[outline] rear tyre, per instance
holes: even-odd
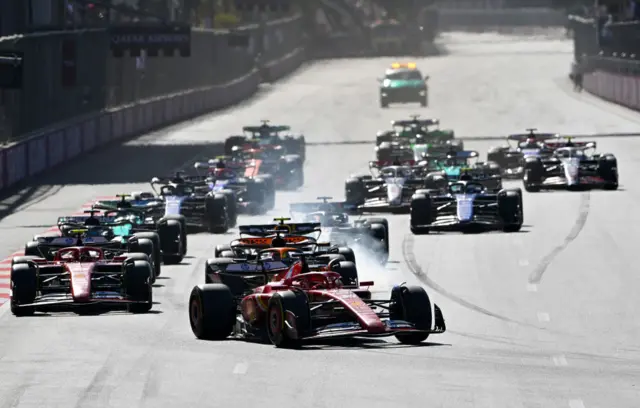
[[[156,249],[153,243],[150,239],[144,238],[139,238],[135,237],[128,242],[128,252],[134,252],[143,253],[148,256],[148,261],[152,267],[151,283],[155,283],[157,275],[156,276],[157,265],[161,262],[160,258],[156,258]]]
[[[522,193],[520,189],[510,189],[508,190],[503,190],[498,193],[498,212],[503,225],[503,232],[520,232],[523,222]]]
[[[351,178],[346,181],[345,185],[345,189],[346,203],[357,206],[363,204],[365,200],[366,189],[363,181],[357,178]]]
[[[165,265],[172,265],[181,263],[184,257],[182,247],[183,233],[182,226],[177,220],[166,220],[166,221],[158,225],[158,234],[160,237],[162,256],[162,260]]]
[[[141,232],[133,234],[140,239],[147,239],[153,242],[153,255],[152,257],[153,261],[152,265],[154,268],[155,275],[154,280],[161,274],[162,257],[161,242],[161,238],[157,232]]]
[[[25,256],[36,256],[34,257],[42,258],[43,254],[39,246],[39,242],[35,241],[30,241],[25,244],[24,253]]]
[[[391,320],[402,320],[407,322],[413,324],[416,329],[421,330],[430,331],[432,323],[431,304],[429,297],[424,288],[417,286],[397,286],[392,289],[391,298],[390,316]],[[400,333],[395,335],[399,342],[405,344],[416,345],[424,341],[428,338],[430,333]]]
[[[359,279],[356,265],[350,261],[340,261],[342,262],[333,263],[331,269],[331,270],[340,274],[342,282],[346,286],[353,286],[358,287],[359,283]]]
[[[187,253],[188,248],[187,247],[187,229],[186,218],[182,215],[165,215],[159,222],[166,220],[174,220],[180,223],[181,227],[181,255],[184,257]]]
[[[411,201],[410,212],[410,230],[414,235],[428,234],[430,230],[428,226],[433,222],[430,196],[421,194],[413,197]]]
[[[227,232],[229,228],[228,216],[226,206],[226,200],[225,196],[216,194],[217,195],[207,197],[205,204],[205,220],[207,228],[210,233],[219,234]]]
[[[203,340],[222,340],[231,335],[235,321],[236,311],[236,302],[231,292],[227,286],[223,284],[206,284],[195,286],[191,292],[189,302],[189,317],[191,329],[196,338]]]

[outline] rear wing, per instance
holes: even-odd
[[[284,125],[269,125],[265,126],[262,125],[258,126],[244,126],[242,131],[253,133],[260,133],[264,131],[277,133],[282,132],[286,132],[290,131],[290,126]]]
[[[243,225],[239,226],[239,233],[241,234],[257,236],[264,236],[273,235],[275,230],[276,230],[290,234],[307,234],[318,231],[321,227],[321,223],[288,223],[286,224],[274,224],[252,225]]]
[[[226,267],[224,271],[228,273],[231,272],[235,275],[252,275],[258,273],[267,273],[273,271],[283,270],[289,268],[286,264],[280,261],[264,261],[266,262],[252,263],[237,263],[231,264]]]
[[[531,137],[534,137],[539,140],[544,141],[551,139],[557,139],[560,135],[553,133],[523,133],[521,134],[511,134],[507,136],[507,140],[519,142],[527,141],[526,140]]]
[[[378,169],[384,167],[396,165],[404,165],[413,166],[417,163],[416,162],[414,158],[410,158],[412,159],[400,160],[386,160],[370,161],[369,163],[369,167],[373,169]]]
[[[397,120],[391,121],[391,126],[404,127],[424,127],[438,125],[440,123],[438,119],[423,119],[419,120],[415,119],[409,120]]]
[[[597,143],[594,141],[585,141],[577,142],[566,140],[558,140],[554,141],[545,141],[545,146],[546,146],[552,149],[556,149],[564,147],[570,147],[570,146],[582,148],[591,148],[595,149],[597,147]]]
[[[310,202],[308,203],[294,203],[290,204],[290,212],[295,213],[305,213],[305,214],[317,212],[322,211],[333,213],[343,213],[343,212],[356,209],[358,207],[355,205],[349,204],[345,202]]]
[[[65,247],[75,246],[78,242],[78,238],[70,237],[55,237],[51,238],[43,237],[38,237],[37,239],[38,243],[50,246]],[[93,245],[106,244],[110,242],[107,238],[100,236],[93,236],[81,238],[81,243],[84,245]]]
[[[461,151],[451,152],[447,153],[447,157],[454,158],[466,159],[477,158],[479,157],[479,153],[476,151],[466,150]]]
[[[273,237],[244,237],[235,240],[231,243],[231,247],[238,248],[268,248],[272,246]],[[281,238],[285,241],[287,246],[295,247],[300,246],[316,245],[316,239],[308,236],[300,235],[287,235]]]
[[[58,217],[57,225],[66,224],[84,224],[86,220],[91,217],[89,215],[83,216],[85,215],[79,215],[75,216],[68,216]],[[115,216],[93,216],[96,218],[102,223],[106,224],[115,222]]]

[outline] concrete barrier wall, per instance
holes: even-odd
[[[585,75],[583,84],[585,90],[597,96],[614,103],[636,110],[640,110],[640,77],[633,75],[628,75],[613,73],[602,71],[595,71],[595,72]]]

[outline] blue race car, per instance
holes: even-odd
[[[418,190],[411,199],[410,220],[411,231],[415,234],[424,234],[433,231],[462,231],[494,229],[500,229],[506,232],[516,232],[521,229],[523,222],[523,216],[522,193],[520,189],[504,189],[496,193],[488,191],[481,183],[474,181],[458,181],[450,184],[447,191],[443,193],[434,192],[427,190]]]

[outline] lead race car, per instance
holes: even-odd
[[[345,288],[339,273],[331,271],[304,272],[303,262],[299,261],[284,270],[280,264],[264,263],[258,269],[249,264],[238,265],[234,272],[238,275],[254,276],[258,273],[264,273],[267,283],[254,286],[241,295],[234,295],[227,285],[219,283],[199,285],[193,288],[189,301],[189,319],[192,331],[198,339],[224,339],[230,336],[243,339],[269,342],[279,348],[295,348],[301,346],[304,341],[330,338],[395,336],[402,343],[415,345],[425,341],[431,333],[442,333],[446,330],[445,321],[439,307],[431,302],[423,287],[402,285],[392,288],[390,300],[371,300],[369,288],[374,282],[360,282],[357,288],[349,289]],[[271,279],[267,274],[275,269],[284,271]]]
[[[244,150],[252,148],[257,144],[267,147],[278,148],[290,154],[299,156],[303,163],[306,157],[306,143],[304,135],[292,135],[290,126],[284,125],[271,125],[269,120],[261,120],[262,124],[257,126],[244,126],[243,131],[246,135],[236,135],[228,137],[225,142],[225,155],[232,155],[234,151],[234,147]]]
[[[507,136],[507,146],[495,146],[490,148],[487,155],[487,161],[496,163],[500,166],[502,176],[506,178],[521,178],[524,173],[524,162],[526,157],[543,157],[551,155],[552,151],[544,142],[553,139],[559,138],[559,135],[554,133],[538,133],[536,128],[526,129],[528,133],[520,134],[512,134]],[[514,146],[510,143],[514,141],[518,144]]]
[[[320,223],[323,233],[328,232],[329,242],[339,245],[350,247],[359,246],[368,250],[373,258],[383,265],[387,262],[389,255],[389,224],[386,218],[363,218],[351,220],[349,215],[355,208],[345,202],[329,202],[332,197],[317,197],[322,202],[296,203],[290,204],[290,211],[293,216],[302,215],[302,222],[315,222]]]
[[[519,232],[523,223],[523,213],[522,194],[520,189],[504,189],[497,193],[488,191],[481,183],[473,181],[459,181],[450,184],[448,192],[431,194],[428,190],[418,190],[411,200],[410,227],[413,234],[425,234],[431,231],[467,231],[493,229],[500,229],[506,232]]]
[[[144,313],[149,311],[153,305],[151,278],[153,272],[146,253],[124,253],[120,251],[113,252],[102,248],[88,245],[80,240],[68,247],[59,249],[52,260],[31,256],[13,257],[11,267],[11,285],[12,289],[10,303],[12,313],[17,316],[29,316],[38,311],[46,312],[72,310],[79,314],[93,313],[107,309],[125,308],[134,313]]]
[[[562,189],[573,190],[599,188],[607,190],[616,190],[618,186],[618,171],[616,158],[612,153],[599,154],[595,153],[596,142],[574,142],[569,138],[565,141],[546,142],[547,147],[553,150],[553,154],[549,157],[529,157],[525,159],[525,171],[523,182],[525,190],[529,192],[537,192],[543,189]]]
[[[409,166],[398,161],[396,165],[386,165],[388,163],[370,162],[371,176],[353,176],[346,181],[345,188],[346,202],[360,212],[408,212],[410,204],[410,198],[415,191],[425,185],[425,180],[413,165],[412,159]]]

